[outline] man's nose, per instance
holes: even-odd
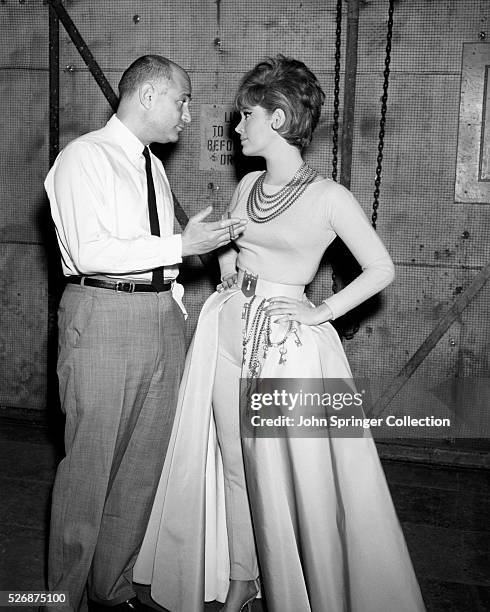
[[[183,111],[182,116],[182,120],[186,123],[190,123],[191,121],[191,116],[189,108],[186,106]]]

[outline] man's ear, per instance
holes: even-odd
[[[271,125],[274,130],[277,130],[281,128],[284,124],[286,120],[286,117],[284,112],[283,109],[278,108],[273,111],[272,116],[272,118],[271,116],[272,121]]]
[[[138,92],[139,94],[139,100],[141,104],[145,109],[149,110],[152,106],[155,100],[156,92],[154,85],[150,82],[144,82],[139,88]]]

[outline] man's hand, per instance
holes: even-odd
[[[230,232],[229,228],[233,225],[234,235],[236,238],[242,233],[246,225],[247,221],[239,218],[234,218],[213,222],[206,222],[202,221],[212,212],[212,207],[209,206],[190,218],[188,223],[182,235],[182,254],[183,256],[204,254],[230,242]]]

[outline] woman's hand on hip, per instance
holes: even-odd
[[[317,307],[306,299],[298,299],[282,296],[278,296],[269,299],[266,309],[266,313],[272,317],[278,317],[273,321],[278,322],[296,321],[306,325],[318,325],[332,319],[332,314],[330,308],[323,303]]]

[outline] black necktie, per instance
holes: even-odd
[[[148,204],[151,235],[160,236],[160,231],[156,203],[156,198],[152,174],[150,153],[148,147],[145,147],[143,153],[145,160],[147,182]],[[159,291],[163,289],[164,281],[163,266],[152,270],[152,285]]]

